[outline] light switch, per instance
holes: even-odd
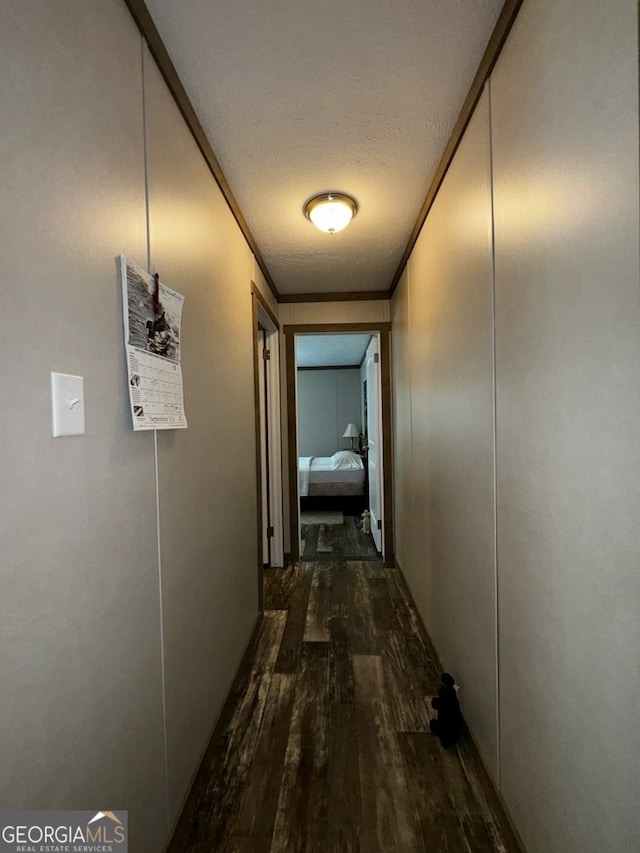
[[[54,437],[85,434],[84,391],[84,382],[83,377],[58,373],[51,373],[52,411],[52,425]]]

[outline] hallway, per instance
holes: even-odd
[[[519,849],[466,737],[456,750],[445,751],[429,732],[428,697],[437,690],[440,672],[400,573],[377,562],[361,562],[309,562],[267,572],[265,584],[265,613],[225,707],[170,848],[170,853],[283,853],[287,851],[330,853],[393,851],[437,853],[444,851],[515,851]]]

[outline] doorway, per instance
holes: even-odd
[[[290,558],[294,560],[392,559],[389,324],[334,324],[323,326],[286,326],[288,455]]]
[[[259,586],[260,604],[262,610],[263,568],[284,566],[284,531],[281,424],[279,337],[279,324],[258,289],[252,285],[254,339],[254,388],[256,419],[256,462],[258,486],[258,525],[260,549],[259,562]]]

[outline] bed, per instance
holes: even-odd
[[[365,480],[365,470],[362,458],[354,451],[339,451],[330,457],[300,457],[298,469],[299,475],[299,497],[358,496],[364,494]]]

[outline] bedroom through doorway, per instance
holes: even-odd
[[[383,552],[383,478],[380,370],[380,341],[378,332],[344,332],[338,333],[295,334],[295,349],[298,527],[300,560],[381,560]]]

